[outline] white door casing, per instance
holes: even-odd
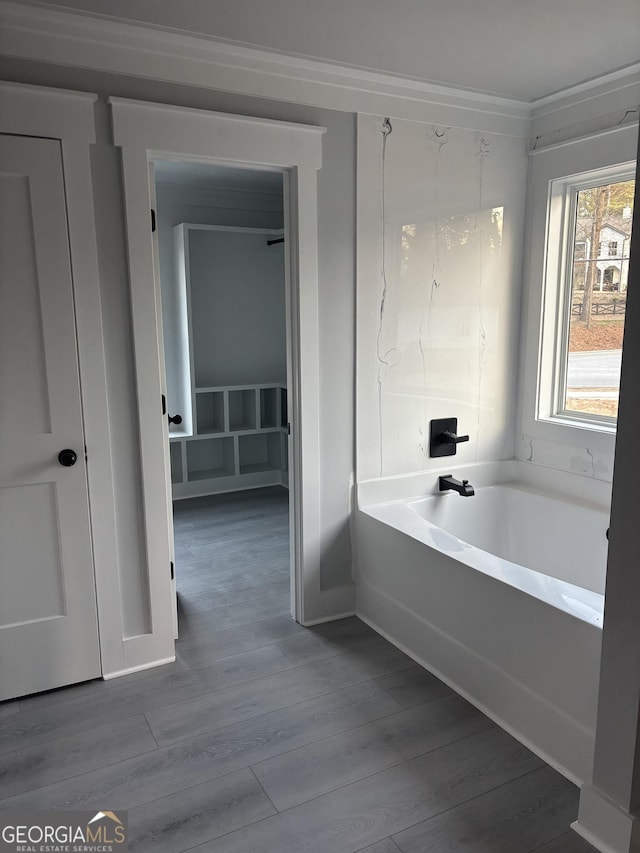
[[[142,471],[152,619],[158,634],[158,655],[165,649],[171,617],[171,590],[167,568],[169,561],[167,499],[170,481],[166,423],[161,414],[160,399],[165,390],[161,356],[162,322],[159,293],[154,281],[153,243],[150,226],[151,191],[148,166],[151,159],[203,161],[241,168],[271,169],[283,172],[287,250],[285,256],[289,396],[292,431],[290,446],[291,477],[292,613],[303,625],[322,620],[320,559],[319,372],[317,244],[317,171],[321,165],[323,128],[120,99],[111,97],[115,144],[122,148],[130,280],[140,424]]]
[[[171,596],[171,615],[173,635],[174,639],[178,639],[178,626],[177,589],[175,571],[175,545],[173,525],[172,499],[171,486],[169,432],[167,428],[165,439],[165,456],[169,470],[169,482],[166,490],[167,512],[167,528],[169,559],[169,563],[172,568],[170,572]],[[161,292],[158,230],[157,223],[152,231],[152,247],[154,271],[154,279],[157,303],[161,306]],[[160,371],[163,378],[164,392],[164,400],[168,401],[166,386],[165,353],[162,322],[159,329],[159,348],[158,355],[160,362]],[[151,209],[157,213],[155,171],[154,162],[148,161],[148,177]],[[164,416],[168,418],[168,407]]]
[[[3,439],[0,445],[0,699],[11,698],[93,678],[101,675],[78,365],[73,296],[60,142],[50,139],[0,135],[0,430]]]

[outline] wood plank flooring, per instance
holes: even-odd
[[[578,792],[573,786],[469,704],[354,617],[305,630],[289,617],[288,495],[280,488],[179,502],[174,510],[180,629],[176,663],[107,682],[94,681],[0,705],[0,807],[128,809],[131,851],[223,853],[590,853],[593,849],[568,829],[577,812]]]

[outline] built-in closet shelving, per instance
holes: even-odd
[[[191,315],[194,303],[194,289],[199,286],[190,262],[190,231],[196,228],[202,240],[203,231],[210,231],[219,249],[222,237],[234,236],[238,252],[237,241],[243,229],[220,228],[183,224],[174,229],[179,287],[178,302],[182,299],[188,332],[181,337],[185,342],[183,357],[182,401],[177,404],[183,411],[183,424],[170,430],[170,451],[171,473],[174,499],[273,485],[288,485],[288,430],[287,389],[281,381],[251,384],[199,386],[196,377],[206,372],[206,362],[198,362],[197,353],[207,350],[194,339],[194,326]],[[266,239],[279,233],[260,229],[246,229],[249,249],[260,259],[261,243],[268,247]]]

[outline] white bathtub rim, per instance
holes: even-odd
[[[601,630],[603,622],[604,602],[603,595],[541,573],[489,553],[454,536],[426,519],[420,517],[403,501],[363,508],[361,511],[378,521],[391,527],[455,561],[535,598],[540,601]],[[447,550],[433,540],[434,531],[451,539],[451,548]]]
[[[530,569],[489,553],[460,539],[420,516],[411,507],[408,501],[402,500],[362,507],[359,511],[438,552],[499,582],[506,584],[559,610],[571,617],[587,623],[601,630],[603,625],[604,603],[603,595]],[[444,548],[443,541],[445,537],[450,541],[450,549]],[[440,542],[435,541],[434,531],[438,531]]]

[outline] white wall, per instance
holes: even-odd
[[[456,464],[510,458],[513,452],[521,256],[526,170],[526,142],[521,138],[393,119],[387,124],[382,116],[360,116],[358,128],[358,417],[357,468],[359,481],[451,466],[451,460],[429,458],[429,423],[432,418],[458,417],[458,434],[468,434],[471,440],[458,446]]]
[[[173,227],[181,223],[187,223],[252,228],[283,228],[283,194],[202,187],[185,186],[179,183],[157,181],[157,202],[159,258],[163,308],[163,325],[168,404],[171,412],[179,411],[183,396],[179,390],[183,381],[183,368],[180,347],[181,331],[177,325],[179,321],[175,244]],[[213,313],[205,318],[210,325],[207,337],[213,348],[206,362],[219,365],[220,381],[204,383],[196,379],[196,384],[238,384],[286,379],[284,281],[281,275],[281,289],[274,280],[271,297],[266,301],[267,319],[262,314],[258,323],[251,323],[252,314],[249,310],[242,316],[242,306],[237,298],[231,301],[230,310],[238,309],[240,316],[223,320],[220,313]],[[269,333],[264,342],[271,356],[269,369],[279,371],[263,379],[238,378],[238,367],[252,367],[242,363],[242,355],[246,350],[244,344]],[[224,343],[230,331],[237,345],[232,350]],[[274,259],[282,255],[282,245],[271,247]],[[243,295],[250,302],[252,290]]]
[[[195,387],[286,382],[286,347],[284,253],[282,244],[268,245],[266,234],[221,231],[191,230],[189,236],[189,256],[194,372]]]
[[[117,548],[129,634],[135,633],[148,617],[144,595],[146,570],[142,532],[139,452],[131,330],[119,154],[112,144],[106,97],[111,95],[327,127],[323,145],[323,167],[318,174],[318,201],[320,385],[322,419],[320,425],[322,476],[319,485],[321,508],[321,589],[333,588],[351,582],[351,548],[348,528],[354,451],[354,345],[355,255],[355,120],[352,114],[141,79],[20,60],[3,60],[3,79],[97,93],[98,142],[93,156],[101,286],[105,323],[118,522]]]

